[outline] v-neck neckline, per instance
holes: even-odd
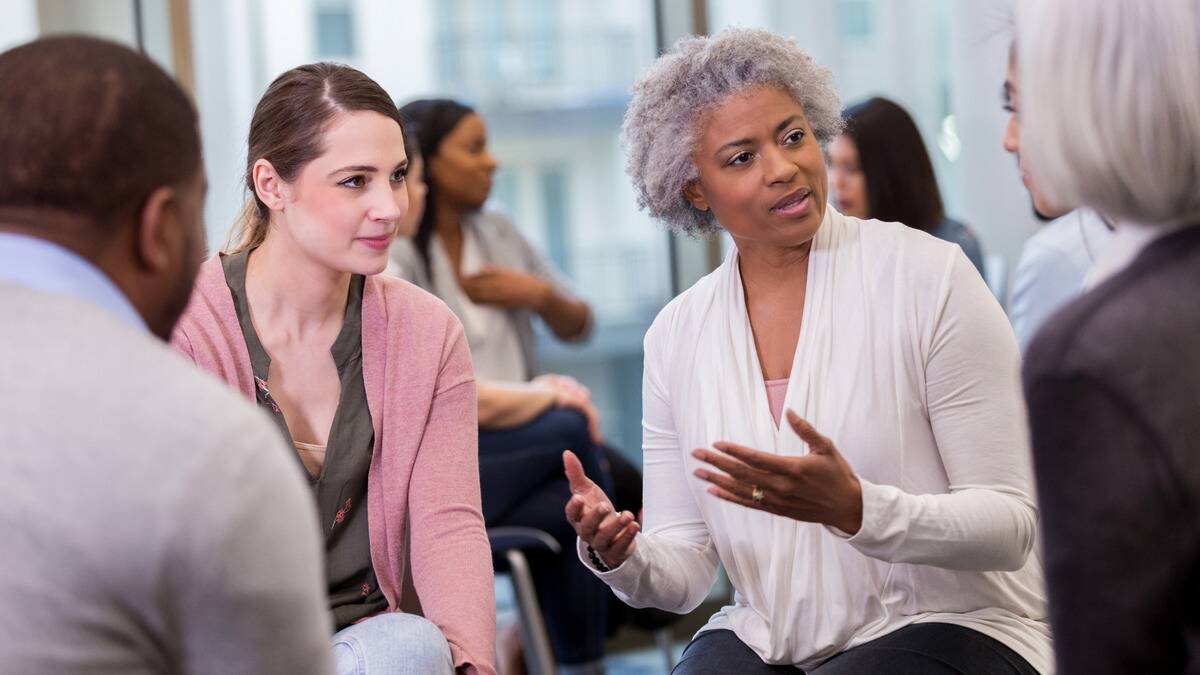
[[[804,304],[801,314],[801,326],[794,349],[791,366],[787,381],[779,423],[774,420],[767,392],[768,380],[764,376],[749,312],[744,284],[740,272],[740,256],[735,247],[731,254],[735,288],[738,306],[748,344],[755,387],[755,416],[761,419],[764,414],[777,440],[784,427],[783,423],[789,404],[792,400],[802,365],[803,348],[809,341],[813,295],[814,267],[817,261],[815,255],[819,249],[819,238],[825,227],[824,221],[813,236],[811,248],[807,258]]]
[[[297,443],[292,435],[283,411],[270,393],[268,383],[272,359],[262,343],[253,322],[246,290],[246,277],[249,257],[253,249],[222,256],[222,266],[233,300],[235,309],[249,353],[255,387],[271,400],[271,412],[278,416],[279,425],[287,443],[292,447]],[[337,425],[342,408],[342,393],[346,366],[354,354],[354,341],[361,339],[361,314],[353,321],[353,314],[356,307],[361,308],[365,279],[362,275],[352,275],[343,316],[343,324],[329,350],[338,374],[339,384],[339,400],[326,435],[325,446],[328,452],[329,442]],[[311,479],[318,483],[325,474],[324,466],[320,474]]]

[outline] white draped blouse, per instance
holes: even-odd
[[[721,562],[735,589],[733,603],[717,612],[702,630],[729,629],[768,663],[812,668],[836,654],[915,622],[945,622],[975,629],[1011,647],[1041,673],[1050,673],[1053,661],[1036,540],[1037,520],[1016,340],[1002,310],[959,247],[898,224],[849,218],[828,207],[810,254],[806,302],[784,403],[832,439],[861,480],[864,521],[852,538],[832,528],[763,513],[716,499],[692,473],[699,464],[689,453],[723,439],[780,455],[805,455],[806,447],[786,424],[774,424],[746,310],[735,250],[720,267],[664,307],[645,337],[643,425],[645,523],[633,556],[610,573],[595,572],[627,603],[684,613],[697,607],[709,592]]]

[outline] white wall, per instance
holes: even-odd
[[[199,109],[205,162],[209,185],[205,216],[210,252],[220,246],[231,223],[244,201],[242,181],[246,151],[246,139],[254,107],[261,93],[259,83],[263,69],[258,50],[259,40],[251,38],[258,19],[250,5],[239,0],[207,0],[191,3],[192,39],[195,51],[193,61],[197,104]]]
[[[133,2],[129,0],[40,0],[37,5],[39,23],[42,34],[63,33],[84,33],[121,42],[135,48],[137,44]]]
[[[38,36],[39,29],[37,11],[37,4],[35,0],[6,0],[0,13],[0,51],[4,51],[19,44],[33,39]]]

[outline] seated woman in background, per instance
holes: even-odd
[[[578,453],[587,474],[611,494],[611,481],[601,464],[599,427],[591,421],[599,419],[585,389],[569,382],[554,383],[546,376],[527,383],[478,380],[479,464],[484,518],[488,527],[513,526],[533,527],[548,532],[562,544],[562,553],[530,552],[529,563],[561,674],[603,672],[604,646],[610,594],[608,588],[579,564],[575,557],[575,532],[563,516],[563,509],[570,496],[569,486],[561,471],[561,454],[566,448]],[[407,182],[409,209],[399,222],[395,236],[404,240],[414,235],[426,207],[425,162],[416,139],[420,132],[418,126],[407,119],[405,145],[409,163]],[[395,263],[390,263],[387,272],[396,273]],[[511,646],[503,643],[502,652]]]
[[[338,673],[395,672],[494,674],[495,624],[491,555],[480,507],[475,424],[476,393],[468,348],[459,322],[436,298],[400,280],[383,276],[389,243],[407,207],[405,139],[399,110],[379,85],[357,70],[330,63],[295,67],[275,80],[257,104],[249,134],[245,183],[253,198],[231,236],[232,247],[202,264],[192,299],[171,340],[179,351],[262,405],[297,453],[297,470],[308,471],[325,540],[327,589],[336,630],[333,645]],[[398,612],[407,562],[426,618]]]
[[[528,383],[538,371],[535,356],[534,315],[538,316],[560,340],[579,341],[586,339],[592,327],[592,313],[587,304],[570,293],[560,273],[536,251],[507,217],[484,208],[490,194],[498,163],[488,150],[487,129],[483,118],[470,107],[449,99],[427,99],[410,102],[400,109],[406,120],[413,122],[424,161],[428,204],[411,238],[398,240],[392,247],[392,268],[397,274],[442,298],[463,323],[478,379],[493,383]],[[636,513],[641,511],[641,475],[635,467],[611,447],[602,447],[620,507]],[[536,380],[568,397],[591,397],[587,389],[569,376],[544,374]],[[594,437],[598,437],[600,421],[592,406],[588,421]]]
[[[464,323],[477,375],[484,380],[507,382],[527,381],[536,373],[532,319],[538,315],[559,339],[577,342],[587,338],[592,325],[592,314],[588,305],[571,294],[554,267],[536,252],[511,221],[496,212],[482,209],[490,194],[497,162],[488,149],[485,122],[473,109],[450,99],[412,101],[400,109],[405,118],[417,126],[419,143],[425,160],[428,206],[411,241],[396,244],[391,254],[402,276],[441,297]]]
[[[933,167],[916,123],[902,107],[887,99],[876,97],[846,109],[843,115],[845,130],[827,146],[830,180],[835,203],[842,214],[859,218],[901,223],[959,245],[980,274],[984,273],[982,251],[977,237],[967,226],[946,216]]]
[[[645,337],[644,408],[645,529],[613,508],[568,454],[564,459],[575,493],[565,511],[579,533],[579,558],[630,604],[688,613],[703,602],[722,564],[735,590],[734,602],[714,615],[686,650],[676,673],[795,673],[796,666],[813,675],[941,673],[1028,675],[1051,671],[1051,637],[1045,621],[1043,583],[1036,549],[1037,517],[1013,334],[999,305],[959,247],[897,224],[846,217],[827,204],[827,174],[821,147],[841,130],[840,108],[832,77],[789,39],[761,30],[729,30],[713,36],[683,39],[636,83],[624,127],[629,172],[644,207],[679,233],[728,232],[735,245],[721,266],[664,307]]]

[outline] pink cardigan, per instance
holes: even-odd
[[[399,608],[406,561],[411,558],[413,580],[425,616],[439,627],[449,643],[458,673],[494,675],[495,609],[491,556],[480,505],[477,446],[476,392],[469,353],[461,324],[441,301],[405,281],[377,275],[366,278],[362,302],[362,366],[367,399],[375,433],[375,445],[368,476],[368,521],[372,563],[391,612]],[[254,400],[252,365],[218,255],[202,264],[189,305],[171,337],[172,347]],[[406,526],[411,521],[411,554],[405,550]]]

